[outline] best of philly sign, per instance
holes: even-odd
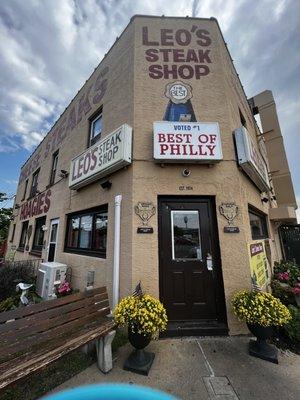
[[[128,124],[124,124],[114,131],[79,155],[72,159],[71,163],[69,179],[69,187],[72,189],[77,189],[122,168],[127,165],[131,164],[132,140],[132,129]]]

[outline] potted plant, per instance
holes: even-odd
[[[250,331],[257,339],[256,341],[250,340],[249,345],[249,354],[253,356],[258,357],[271,362],[278,363],[277,350],[274,346],[270,345],[265,341],[273,335],[273,326],[283,326],[290,321],[291,315],[287,307],[281,303],[281,301],[269,293],[244,290],[235,294],[232,300],[232,304],[234,312],[238,319],[246,322]]]
[[[153,353],[145,352],[144,348],[149,344],[152,339],[158,338],[159,332],[165,330],[167,325],[167,318],[166,311],[162,303],[158,300],[149,295],[143,295],[137,296],[129,296],[122,299],[116,307],[113,314],[116,324],[122,326],[128,325],[128,340],[135,349],[129,356],[124,365],[124,369],[145,375],[148,375],[155,356]]]

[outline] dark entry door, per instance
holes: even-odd
[[[284,225],[279,228],[280,235],[283,251],[284,259],[286,260],[296,262],[300,266],[300,225]]]
[[[159,199],[160,284],[161,298],[167,310],[169,321],[225,321],[225,315],[224,294],[215,217],[213,203],[213,199],[207,198],[172,197]]]

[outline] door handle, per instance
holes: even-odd
[[[207,270],[209,271],[213,271],[213,264],[212,255],[209,253],[207,253],[206,260]]]

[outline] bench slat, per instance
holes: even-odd
[[[107,315],[109,311],[109,307],[108,306],[100,310],[98,310],[90,314],[80,318],[71,321],[64,324],[48,330],[38,334],[33,337],[27,337],[21,341],[10,344],[2,347],[0,351],[0,356],[1,358],[9,356],[13,354],[25,351],[28,347],[33,348],[39,345],[41,345],[45,342],[67,334],[72,332],[75,328],[78,329],[78,333],[80,332],[80,328],[84,328],[84,326],[94,321],[98,320],[103,319],[103,316]]]
[[[20,358],[17,365],[12,368],[7,369],[2,372],[0,379],[0,389],[2,389],[11,383],[29,374],[46,366],[52,362],[58,359],[69,352],[74,350],[80,347],[90,341],[104,335],[108,332],[113,328],[113,324],[114,323],[110,322],[97,328],[92,331],[84,333],[81,335],[71,339],[66,343],[38,356],[25,361]],[[2,364],[1,369],[2,371]]]
[[[78,301],[67,304],[62,307],[59,307],[52,309],[36,314],[31,315],[9,322],[0,325],[0,344],[1,342],[1,338],[8,334],[6,332],[12,331],[15,336],[17,331],[32,325],[38,324],[43,320],[45,320],[59,316],[64,315],[72,311],[83,308],[88,308],[88,307],[104,300],[108,301],[106,292],[101,294],[96,294],[95,296],[82,299]]]
[[[55,327],[85,316],[90,314],[98,310],[102,310],[103,308],[107,308],[109,304],[108,300],[103,300],[95,304],[91,304],[87,307],[83,307],[79,309],[70,312],[50,319],[37,321],[29,321],[25,327],[25,325],[20,329],[13,331],[11,335],[8,335],[7,332],[0,334],[0,356],[1,354],[1,346],[9,343],[13,343],[18,341],[19,343],[29,336],[35,335],[35,336],[45,331],[49,331],[51,329]],[[107,313],[110,312],[108,308]]]
[[[58,307],[60,307],[72,302],[81,300],[81,299],[94,296],[96,294],[107,293],[106,287],[99,288],[93,289],[86,292],[77,293],[60,298],[46,301],[36,304],[24,307],[21,307],[15,310],[0,313],[0,323],[4,323],[9,320],[16,319],[35,314],[51,309]]]

